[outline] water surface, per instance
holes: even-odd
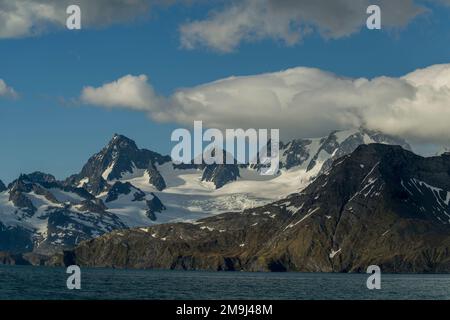
[[[67,275],[64,268],[35,267],[27,266],[0,266],[0,299],[220,299],[386,299],[450,299],[450,275],[410,275],[382,274],[382,290],[368,290],[366,286],[367,274],[300,273],[264,273],[230,272],[166,271],[102,269],[82,268],[81,290],[68,290],[66,286]]]

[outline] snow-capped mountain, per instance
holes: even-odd
[[[200,270],[332,272],[365,272],[368,265],[378,265],[384,272],[435,273],[449,273],[450,267],[450,155],[424,158],[398,147],[379,144],[360,145],[353,153],[336,160],[325,173],[321,175],[302,191],[270,204],[238,212],[220,214],[191,223],[165,224],[110,233],[88,242],[84,242],[66,255],[68,263],[84,266],[130,268]],[[130,243],[134,244],[126,251],[120,249]]]
[[[83,240],[96,237],[111,230],[146,226],[177,221],[193,221],[223,212],[238,211],[270,203],[302,190],[321,173],[327,171],[334,160],[353,151],[360,145],[374,142],[400,145],[406,149],[410,149],[406,142],[373,132],[361,129],[335,132],[323,138],[294,140],[281,145],[280,171],[274,176],[261,176],[257,166],[240,165],[172,164],[170,157],[148,150],[139,149],[133,140],[117,134],[101,151],[90,158],[80,172],[63,181],[57,181],[51,174],[37,173],[21,176],[7,186],[0,182],[0,251],[34,251],[46,253],[59,248],[72,247]]]
[[[79,174],[73,176],[67,179],[67,184],[82,187],[97,195],[108,189],[108,182],[119,180],[126,174],[133,174],[138,172],[147,176],[150,183],[155,186],[158,190],[162,190],[166,187],[164,181],[155,167],[156,165],[163,164],[170,161],[170,157],[161,155],[155,152],[143,149],[142,150],[137,147],[134,141],[124,136],[115,134],[112,139],[105,148],[90,158]]]
[[[7,190],[0,193],[0,250],[15,251],[29,251],[39,249],[38,251],[44,253],[51,251],[56,247],[71,247],[83,240],[89,239],[110,231],[126,227],[115,214],[108,212],[103,202],[82,188],[66,186],[59,182],[51,175],[40,173],[35,173],[28,175],[22,175],[8,186]]]

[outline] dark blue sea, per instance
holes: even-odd
[[[268,273],[222,272],[170,271],[125,270],[111,269],[96,269],[82,268],[81,273],[81,290],[69,290],[66,285],[67,275],[65,268],[34,267],[28,266],[0,266],[0,299],[159,299],[300,299],[312,300],[321,299],[450,299],[450,275],[410,275],[382,274],[381,279],[381,290],[368,290],[366,286],[367,274],[298,273]]]

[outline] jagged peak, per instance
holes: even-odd
[[[116,146],[117,147],[121,148],[119,149],[126,148],[130,148],[130,147],[137,150],[138,148],[134,140],[131,139],[123,135],[115,133],[109,142],[107,146],[107,148]]]
[[[280,147],[283,149],[297,145],[302,144],[308,144],[315,140],[320,140],[322,144],[323,142],[335,140],[340,143],[351,137],[361,135],[363,138],[365,134],[375,142],[373,143],[378,143],[384,139],[387,144],[394,144],[390,142],[396,142],[396,144],[401,145],[404,149],[411,150],[410,146],[404,139],[387,134],[380,131],[376,130],[369,129],[363,126],[356,128],[352,128],[340,130],[335,130],[331,131],[328,135],[322,137],[310,138],[299,138],[288,140],[286,143],[280,142]]]
[[[95,179],[102,184],[105,184],[97,179],[102,177],[105,181],[111,181],[115,179],[120,179],[125,172],[131,173],[136,169],[147,169],[157,164],[162,164],[170,161],[170,156],[163,156],[156,152],[145,149],[139,149],[135,142],[128,137],[116,133],[105,147],[99,152],[93,155],[83,167],[80,173],[70,180],[78,183],[83,179],[88,178],[92,181]]]
[[[25,183],[39,183],[37,184],[53,183],[57,181],[55,177],[53,175],[45,173],[38,171],[37,171],[27,174],[20,174],[19,178],[12,182],[11,184],[14,184],[19,181]]]

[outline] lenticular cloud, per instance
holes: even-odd
[[[248,76],[232,77],[190,88],[180,89],[168,98],[155,95],[153,88],[145,76],[127,76],[99,88],[87,87],[81,95],[85,103],[108,107],[114,106],[141,110],[146,112],[156,121],[175,122],[185,125],[192,125],[195,120],[201,120],[207,126],[221,129],[232,128],[277,128],[283,139],[323,135],[335,130],[364,126],[368,129],[378,130],[384,133],[403,137],[419,142],[448,143],[450,134],[450,64],[433,66],[410,73],[401,78],[381,77],[370,79],[341,77],[335,74],[317,69],[300,67],[279,72]]]

